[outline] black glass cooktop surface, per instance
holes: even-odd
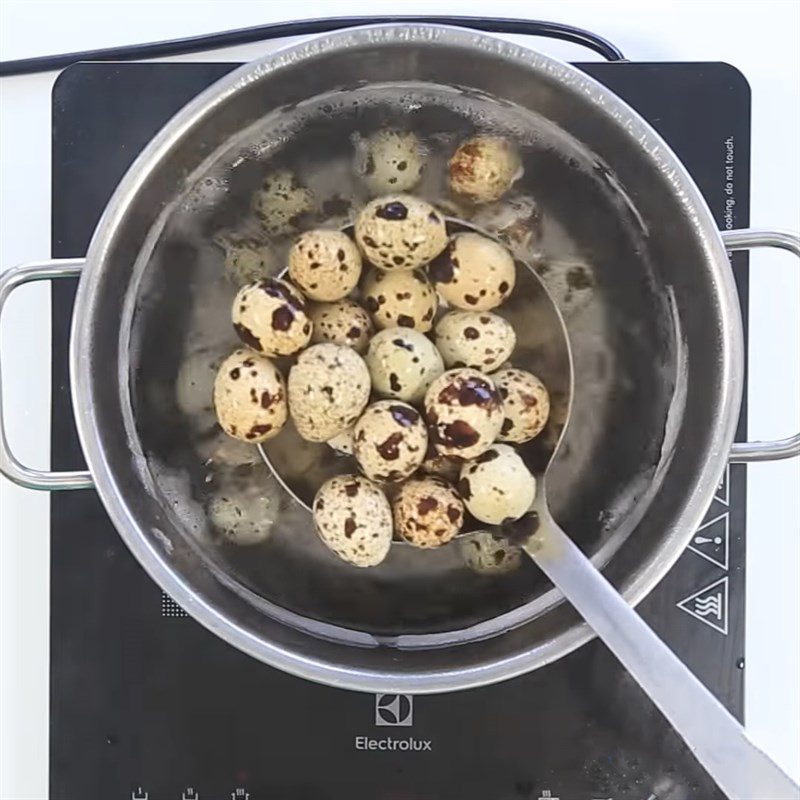
[[[432,697],[377,696],[324,688],[278,672],[231,648],[192,620],[151,581],[123,545],[93,491],[55,493],[52,498],[51,683],[50,787],[52,800],[498,800],[711,800],[722,796],[649,701],[601,644],[594,641],[557,663],[526,676],[486,689]],[[100,213],[123,173],[148,140],[185,102],[236,65],[215,63],[127,64],[78,64],[61,75],[53,91],[53,256],[82,257]],[[719,63],[620,63],[579,65],[636,107],[667,139],[698,182],[722,228],[748,225],[750,92],[737,70]],[[703,524],[674,568],[640,608],[653,627],[740,719],[743,710],[745,468],[733,466],[726,474]],[[55,470],[83,464],[71,416],[66,353],[75,284],[61,281],[53,286],[53,365],[52,463]],[[747,300],[747,257],[736,255],[735,272],[744,308]]]

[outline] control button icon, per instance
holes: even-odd
[[[182,793],[182,800],[200,800],[199,795],[194,788],[189,787]]]
[[[231,793],[231,800],[250,800],[250,794],[245,789],[241,788],[237,788],[234,792]]]
[[[131,792],[131,800],[149,800],[149,794],[140,786]]]

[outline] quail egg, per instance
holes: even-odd
[[[440,354],[431,341],[421,332],[412,329],[399,327],[386,329],[377,333],[371,340],[365,358],[371,378],[374,391],[380,395],[412,403],[421,401],[431,383],[444,372],[444,365]]]
[[[361,254],[353,241],[342,231],[318,229],[302,233],[290,249],[288,260],[288,269],[290,278],[310,299],[318,301],[333,301],[343,299],[355,288],[361,275],[362,261]]]
[[[429,266],[428,273],[443,299],[452,306],[459,309],[480,311],[492,309],[500,305],[511,293],[515,285],[516,275],[515,263],[509,252],[497,242],[473,232],[462,232],[454,235],[443,252]]]
[[[224,268],[226,277],[236,286],[240,286],[257,281],[277,272],[277,260],[274,252],[270,246],[254,239],[242,239],[234,241],[226,242]]]
[[[358,567],[375,566],[385,559],[391,546],[393,531],[391,507],[382,490],[374,483],[361,475],[342,475],[331,478],[322,485],[316,495],[313,504],[313,515],[315,527],[324,544],[342,559]]]
[[[392,400],[383,400],[370,405],[354,426],[354,455],[361,469],[368,478],[380,482],[397,481],[412,475],[423,461],[427,449],[428,439],[426,427],[420,413],[408,404]]]
[[[399,194],[385,196],[371,201],[359,214],[355,223],[355,236],[358,244],[368,261],[380,268],[389,271],[413,269],[428,263],[447,246],[447,234],[444,217],[438,210],[424,200],[408,195]]]
[[[477,213],[471,217],[471,222],[476,226],[494,235],[509,248],[516,257],[526,261],[541,237],[542,218],[539,207],[534,199],[526,195],[517,195],[480,207]]]
[[[201,427],[207,423],[213,423],[213,386],[219,367],[225,356],[218,347],[203,347],[191,352],[181,363],[175,380],[175,399],[178,409],[194,423]]]
[[[463,523],[464,515],[463,503],[454,489],[439,478],[428,476],[420,478],[412,479],[401,485],[392,503],[395,531],[404,540],[414,546],[421,548],[434,548],[444,545],[457,535]]]
[[[306,312],[305,302],[301,294],[288,282],[273,277],[243,286],[238,292],[232,305],[232,319],[234,328],[241,341],[252,349],[270,356],[291,355],[305,347],[311,339],[313,326]]]
[[[548,391],[542,382],[532,373],[517,368],[509,368],[497,372],[493,377],[503,401],[504,418],[498,440],[506,442],[523,443],[535,438],[545,427],[550,411],[550,400]]]
[[[491,373],[498,369],[510,355],[516,345],[516,336],[513,328],[507,320],[492,312],[454,311],[445,315],[438,321],[435,331],[435,343],[447,367],[470,367],[486,373]]]
[[[506,138],[480,135],[467,140],[460,145],[450,160],[449,167],[450,188],[455,194],[463,196],[475,203],[486,203],[498,200],[511,186],[521,173],[521,165],[519,155],[515,148]]]
[[[424,157],[420,141],[414,133],[390,130],[382,130],[358,142],[356,153],[356,171],[373,194],[408,191],[419,182],[424,166]]]
[[[458,540],[459,551],[466,565],[473,571],[479,574],[492,575],[498,575],[511,572],[519,568],[522,562],[522,551],[520,547],[511,543],[503,536],[487,531],[479,531],[463,537]]]
[[[425,396],[425,414],[432,443],[440,454],[470,459],[480,455],[494,442],[500,430],[503,419],[503,409],[501,397],[492,379],[474,369],[460,368],[446,371],[430,385]]]
[[[566,320],[570,320],[592,301],[595,289],[595,282],[591,266],[584,262],[573,260],[551,260],[540,259],[532,264],[545,285],[549,293]]]
[[[477,519],[483,522],[496,525],[521,518],[530,508],[534,500],[536,491],[536,480],[514,448],[504,444],[494,444],[478,457],[462,466],[457,488],[469,512]]]
[[[311,192],[300,184],[292,172],[283,169],[268,174],[263,181],[260,189],[254,194],[252,202],[253,213],[266,232],[272,236],[287,235],[296,229],[299,217],[311,211],[313,204],[313,198]]]
[[[284,379],[273,363],[265,357],[246,349],[238,349],[221,364],[215,380],[213,394],[214,405],[220,426],[231,436],[253,444],[265,441],[277,435],[287,420],[287,394]]]
[[[444,456],[438,453],[433,445],[429,442],[428,449],[424,460],[420,466],[420,471],[426,474],[438,477],[454,485],[459,477],[461,465],[461,460],[455,457]]]
[[[437,294],[421,269],[393,272],[387,272],[377,269],[371,269],[367,274],[362,287],[362,296],[364,304],[379,328],[400,327],[413,328],[424,333],[431,329],[438,304]]]
[[[365,352],[373,332],[372,319],[365,309],[352,300],[345,299],[330,303],[312,304],[308,313],[313,325],[312,343],[329,342],[350,347],[360,354]]]
[[[300,354],[295,365],[290,369],[288,381],[288,396],[290,413],[298,432],[304,440],[323,443],[352,426],[360,416],[368,401],[370,390],[370,376],[364,360],[351,348],[330,343],[315,344]]]

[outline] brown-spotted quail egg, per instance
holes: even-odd
[[[509,252],[497,242],[473,232],[462,232],[454,235],[443,252],[430,264],[428,272],[442,298],[453,307],[466,310],[488,310],[499,306],[513,291],[516,278],[515,262]]]
[[[374,391],[383,396],[413,403],[421,401],[431,383],[444,372],[444,365],[440,354],[431,341],[422,333],[413,329],[399,327],[386,329],[377,333],[371,340],[365,359],[369,370]]]
[[[471,218],[471,223],[495,236],[502,242],[519,258],[526,260],[530,257],[531,251],[537,244],[541,236],[542,219],[538,204],[528,195],[516,195],[482,207]]]
[[[447,234],[444,217],[438,210],[424,200],[408,195],[398,194],[377,198],[366,205],[359,214],[355,223],[355,233],[356,241],[369,262],[382,269],[389,271],[414,269],[428,263],[447,246]]]
[[[343,455],[353,455],[354,451],[354,427],[350,427],[325,442],[334,450]]]
[[[463,503],[454,489],[439,478],[427,476],[410,480],[401,485],[392,503],[395,531],[403,540],[414,546],[422,548],[434,548],[444,545],[457,535],[463,523],[464,515]]]
[[[595,284],[592,269],[588,264],[575,260],[560,260],[540,259],[532,264],[537,273],[545,285],[550,295],[567,321],[576,315],[592,301],[595,289]]]
[[[491,575],[498,575],[508,573],[517,569],[522,564],[522,551],[520,547],[510,542],[503,536],[487,531],[480,531],[460,538],[458,542],[459,551],[467,567],[478,574]]]
[[[231,436],[253,444],[265,441],[277,435],[287,420],[287,393],[284,379],[273,363],[265,357],[246,349],[238,349],[221,364],[215,380],[213,398],[218,421],[223,430]]]
[[[302,233],[290,249],[288,260],[289,276],[308,298],[318,301],[334,301],[344,298],[355,288],[361,275],[362,261],[361,254],[353,241],[343,232],[334,230],[316,229]]]
[[[467,508],[474,517],[483,522],[496,525],[521,518],[530,508],[534,500],[536,491],[536,480],[514,448],[504,444],[494,444],[478,457],[462,466],[457,488]]]
[[[277,272],[277,258],[272,248],[268,245],[253,239],[245,239],[226,243],[224,267],[226,277],[236,286],[240,286],[266,278]]]
[[[365,352],[373,332],[372,319],[365,309],[352,300],[345,299],[330,303],[323,303],[312,305],[308,313],[313,325],[312,343],[329,342],[350,347],[360,354]]]
[[[550,400],[548,391],[542,382],[532,373],[517,368],[509,368],[497,372],[493,378],[502,397],[505,417],[498,437],[499,441],[519,443],[527,442],[539,435],[546,425],[550,411]]]
[[[307,345],[311,338],[313,326],[308,316],[304,297],[288,282],[274,278],[268,278],[243,286],[237,294],[232,305],[232,320],[234,328],[241,341],[252,349],[270,356],[293,355]]]
[[[371,269],[367,274],[362,286],[362,296],[364,304],[379,328],[399,327],[412,328],[426,333],[431,329],[438,304],[438,299],[435,291],[422,270],[418,269],[404,271],[388,272],[378,269]]]
[[[296,230],[300,217],[310,211],[313,206],[313,198],[311,192],[299,183],[296,176],[288,170],[278,170],[267,175],[263,181],[260,189],[255,192],[252,201],[253,213],[268,234],[274,236],[286,235]]]
[[[427,449],[428,439],[426,427],[420,413],[408,404],[393,400],[382,400],[369,406],[354,426],[354,456],[364,474],[372,480],[383,482],[401,480],[413,474],[423,461]]]
[[[322,485],[316,495],[313,505],[313,516],[316,530],[325,545],[342,559],[358,567],[375,566],[384,560],[391,546],[393,531],[391,508],[382,490],[374,483],[361,475],[342,475],[331,478]]]
[[[424,156],[420,141],[414,133],[390,130],[383,130],[368,137],[358,143],[356,154],[356,171],[373,194],[408,191],[419,182],[424,166]]]
[[[289,410],[297,431],[304,440],[324,443],[354,424],[367,404],[370,391],[370,375],[364,360],[351,348],[330,343],[314,344],[299,355],[297,362],[290,370],[288,381]]]
[[[503,137],[478,135],[467,140],[457,148],[449,163],[449,176],[451,191],[476,203],[486,203],[498,200],[511,186],[520,175],[521,169],[519,154],[513,144]]]
[[[501,397],[492,379],[474,369],[461,368],[446,371],[430,385],[425,396],[425,414],[429,427],[429,436],[439,454],[470,459],[477,457],[491,446],[499,433],[504,415]]]
[[[491,373],[498,369],[510,355],[516,345],[516,336],[513,328],[507,320],[492,312],[454,311],[444,315],[437,323],[435,331],[435,343],[447,367],[470,367],[486,373]]]

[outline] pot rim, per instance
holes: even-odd
[[[90,325],[77,323],[94,316],[98,298],[93,289],[118,227],[122,224],[130,204],[149,174],[183,135],[240,89],[264,76],[290,67],[306,55],[318,55],[363,44],[405,42],[433,42],[480,49],[534,72],[543,72],[626,129],[631,146],[643,151],[668,178],[703,249],[719,301],[721,338],[719,414],[709,432],[708,455],[677,524],[667,531],[659,551],[621,592],[634,607],[655,587],[680,556],[703,517],[712,498],[733,441],[743,389],[744,355],[742,322],[733,276],[718,228],[705,201],[689,173],[659,134],[634,110],[603,85],[576,68],[532,50],[486,34],[444,25],[391,23],[350,29],[288,45],[237,69],[216,82],[187,104],[160,130],[133,163],[108,202],[91,239],[74,306],[70,347],[71,390],[76,424],[85,458],[104,506],[121,537],[150,577],[197,621],[230,644],[269,665],[302,678],[337,687],[370,692],[435,693],[478,687],[515,677],[562,658],[595,636],[587,624],[580,622],[542,644],[518,654],[479,665],[424,672],[393,674],[344,667],[265,641],[200,598],[170,564],[167,556],[144,537],[120,497],[116,479],[101,447],[89,375]]]

